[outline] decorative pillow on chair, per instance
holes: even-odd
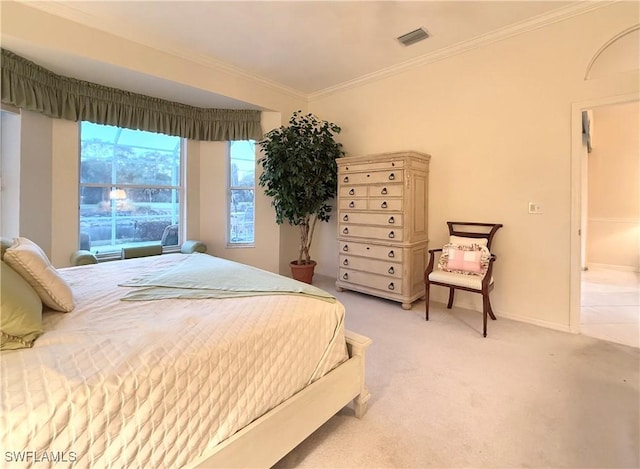
[[[488,243],[488,238],[481,238],[463,237],[454,235],[450,235],[449,244],[462,245],[468,245],[470,246],[475,245],[482,246],[486,247]]]
[[[72,291],[67,283],[57,272],[42,249],[36,244],[26,238],[14,238],[14,244],[4,252],[4,261],[26,280],[38,294],[44,304],[55,310],[66,312],[72,311],[75,305]]]
[[[468,275],[473,275],[484,276],[488,268],[490,256],[490,253],[486,247],[475,244],[468,245],[466,244],[455,244],[449,243],[444,246],[439,261],[438,266],[440,270]]]

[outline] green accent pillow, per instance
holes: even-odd
[[[181,249],[181,253],[186,254],[194,253],[195,252],[206,253],[207,249],[206,245],[203,242],[194,240],[188,240],[183,243]]]
[[[150,256],[158,255],[162,255],[162,245],[158,243],[158,244],[145,245],[125,248],[122,248],[121,255],[121,259],[127,259]]]
[[[70,261],[73,266],[79,266],[84,265],[97,264],[98,262],[96,256],[87,250],[76,250],[70,257]]]
[[[25,279],[4,262],[0,261],[0,350],[9,350],[32,347],[35,340],[43,331],[42,326],[42,303],[37,293]]]

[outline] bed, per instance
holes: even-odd
[[[44,466],[64,462],[82,467],[270,467],[352,400],[355,417],[363,417],[369,397],[364,381],[365,355],[370,339],[344,329],[344,306],[326,292],[274,274],[204,254],[170,254],[67,268],[56,271],[73,292],[74,308],[69,312],[45,311],[42,316],[43,334],[35,340],[33,347],[1,352],[0,359],[1,381],[0,443],[4,461],[14,467]],[[263,291],[270,284],[274,291]]]

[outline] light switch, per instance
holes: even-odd
[[[529,202],[528,206],[528,210],[529,214],[539,214],[543,213],[543,209],[541,204],[533,202]]]

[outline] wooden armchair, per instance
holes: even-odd
[[[437,285],[449,288],[448,310],[452,308],[454,299],[454,291],[458,289],[481,294],[483,298],[483,337],[487,336],[487,316],[496,319],[490,304],[489,293],[493,288],[494,284],[492,273],[496,256],[490,252],[493,239],[497,230],[504,225],[500,224],[470,222],[447,222],[450,236],[449,242],[444,248],[429,250],[430,258],[424,275],[426,307],[426,320],[429,321],[429,298],[431,285]],[[436,253],[440,253],[439,262],[435,263]]]

